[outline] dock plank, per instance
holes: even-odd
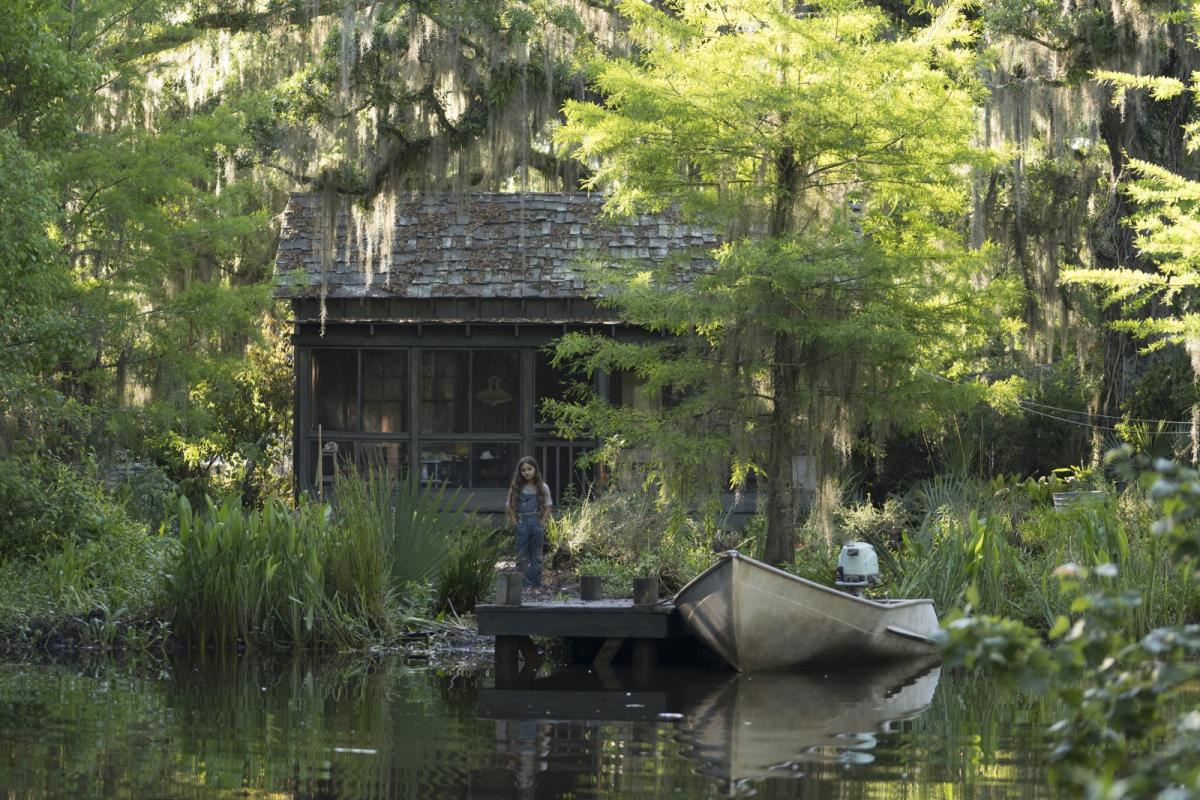
[[[613,637],[663,639],[686,635],[681,619],[672,603],[662,603],[651,606],[636,606],[629,600],[606,600],[593,602],[571,601],[530,603],[517,606],[488,604],[476,606],[479,634],[507,636],[545,635],[566,638],[609,638]]]

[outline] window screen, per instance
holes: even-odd
[[[358,427],[357,404],[358,380],[358,355],[356,350],[314,349],[312,355],[313,405],[312,430],[320,427],[326,431],[356,431]]]
[[[399,433],[408,431],[408,353],[402,350],[364,350],[362,354],[363,430],[368,432],[389,433]]]

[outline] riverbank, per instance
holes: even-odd
[[[37,616],[17,622],[0,622],[0,660],[12,662],[35,661],[71,664],[100,657],[111,658],[119,662],[157,660],[182,657],[192,650],[186,640],[173,630],[170,621],[152,613],[132,614],[121,608],[114,612],[102,605],[87,612]],[[479,634],[473,613],[460,614],[444,613],[425,620],[411,617],[396,622],[397,633],[378,637],[361,648],[341,649],[326,647],[300,651],[328,657],[398,658],[402,661],[475,668],[490,665],[493,655],[494,637]],[[524,592],[528,600],[579,599],[578,581],[571,570],[545,570],[542,588]],[[293,649],[287,642],[250,648],[240,640],[228,652],[234,655],[285,653]],[[495,568],[497,572],[513,569],[512,561],[499,561]]]
[[[198,652],[179,636],[173,634],[169,622],[156,619],[113,619],[99,609],[85,616],[38,620],[16,627],[0,627],[0,662],[76,664],[102,658],[121,664],[143,664],[181,658]],[[222,652],[209,648],[204,651],[209,655],[276,657],[292,653],[331,659],[388,657],[407,662],[459,668],[481,668],[491,664],[494,638],[478,634],[473,614],[448,620],[432,620],[426,625],[355,650],[337,650],[326,648],[295,650],[286,646],[248,648],[240,641],[230,650]]]

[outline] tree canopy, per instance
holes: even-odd
[[[568,101],[558,139],[594,172],[587,185],[608,192],[607,208],[615,215],[672,210],[686,221],[711,226],[725,235],[725,244],[712,253],[712,271],[695,281],[618,264],[600,273],[598,291],[636,324],[684,337],[688,343],[654,347],[636,362],[626,346],[596,339],[571,343],[563,352],[595,366],[634,366],[643,376],[692,396],[670,412],[688,439],[704,431],[734,445],[734,480],[748,471],[763,472],[769,484],[767,558],[790,562],[794,545],[793,458],[804,446],[816,475],[818,516],[830,503],[837,456],[848,451],[861,423],[913,423],[951,394],[927,372],[961,366],[984,335],[980,323],[1000,309],[983,274],[984,254],[968,249],[959,222],[967,201],[972,167],[987,160],[973,142],[976,103],[981,99],[967,27],[957,6],[948,6],[925,28],[898,31],[877,8],[849,0],[794,7],[767,0],[671,3],[664,8],[632,0],[621,4],[635,49],[629,57],[600,57],[590,65],[593,87],[605,98],[600,102]],[[687,350],[668,367],[654,365],[670,346]],[[586,423],[584,416],[562,408],[563,420]],[[659,452],[661,461],[678,459],[678,452]]]

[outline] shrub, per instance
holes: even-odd
[[[1056,646],[1050,649],[1034,631],[1016,621],[989,616],[967,617],[951,621],[945,632],[947,665],[977,667],[1001,679],[1020,683],[1059,702],[1063,717],[1048,729],[1052,780],[1057,781],[1057,793],[1093,797],[1192,797],[1200,787],[1200,751],[1194,698],[1189,698],[1189,682],[1194,683],[1200,651],[1200,624],[1183,624],[1146,631],[1132,630],[1128,622],[1145,597],[1130,589],[1118,565],[1107,563],[1091,568],[1072,563],[1057,570],[1063,593],[1073,599],[1068,613],[1058,617],[1049,633]],[[1194,568],[1200,548],[1200,473],[1161,459],[1141,475],[1141,482],[1161,508],[1161,517],[1148,533],[1160,542],[1153,550],[1176,562],[1176,578],[1194,598],[1200,571]]]
[[[179,493],[175,484],[161,467],[151,464],[131,463],[112,470],[107,481],[114,499],[122,505],[131,517],[141,522],[152,530],[158,529],[174,514]]]
[[[0,614],[7,628],[34,620],[47,621],[83,616],[97,609],[119,610],[130,617],[148,618],[162,609],[165,602],[165,577],[172,567],[178,551],[178,541],[172,536],[147,534],[134,525],[108,530],[102,537],[91,539],[69,539],[58,548],[35,557],[13,560],[0,566]]]
[[[57,551],[68,542],[82,542],[121,533],[133,524],[124,510],[107,496],[101,483],[88,465],[72,467],[55,459],[35,456],[14,456],[0,460],[0,560],[22,557],[36,557],[44,553]]]
[[[492,528],[488,522],[478,517],[470,519],[464,528],[452,535],[447,557],[437,578],[435,608],[439,611],[448,611],[452,613],[462,613],[473,610],[477,602],[493,588],[496,574],[495,569],[502,545],[503,530]]]
[[[643,490],[625,491],[613,490],[599,494],[566,511],[552,523],[554,539],[567,544],[581,574],[598,574],[605,579],[606,593],[628,597],[633,576],[658,575],[665,591],[675,591],[712,562],[715,542],[728,546],[728,537],[721,536],[720,517],[712,513],[689,515],[676,506],[664,506],[653,493]]]
[[[1110,491],[1105,499],[1056,511],[1050,504],[1052,492],[1065,486],[1058,480],[995,480],[989,485],[958,478],[929,481],[911,495],[920,524],[904,533],[899,546],[888,548],[887,543],[868,537],[880,552],[880,564],[889,578],[881,590],[898,596],[932,598],[940,614],[945,614],[969,601],[977,613],[1004,614],[1043,631],[1051,627],[1058,616],[1069,612],[1071,598],[1063,593],[1052,572],[1063,563],[1074,563],[1089,569],[1108,564],[1119,572],[1115,583],[1123,590],[1142,589],[1145,601],[1126,613],[1131,630],[1145,631],[1158,624],[1180,620],[1200,603],[1172,578],[1172,566],[1166,558],[1164,549],[1150,531],[1152,508],[1141,491],[1132,488],[1118,498]]]

